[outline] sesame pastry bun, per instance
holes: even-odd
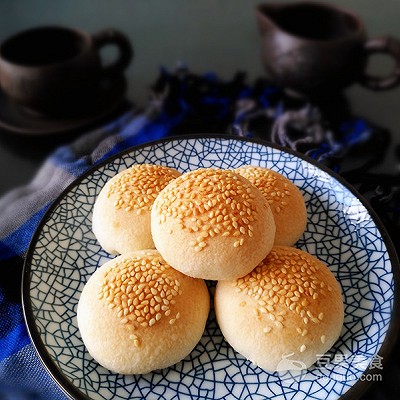
[[[253,166],[248,165],[233,170],[237,173],[243,176],[260,189],[269,202],[276,225],[275,241],[274,245],[284,245],[291,246],[300,238],[306,228],[307,216],[305,202],[302,194],[296,185],[283,175],[275,171],[266,168]]]
[[[152,209],[151,222],[153,238],[156,247],[171,266],[192,277],[214,280],[233,279],[247,274],[267,255],[273,245],[275,230],[275,223],[268,203],[260,191],[246,179],[231,171],[227,170],[202,168],[184,174],[167,185],[158,196]]]
[[[77,321],[84,344],[93,358],[104,367],[116,373],[127,374],[144,374],[153,370],[168,367],[180,361],[190,353],[199,341],[203,333],[210,307],[209,294],[204,281],[186,276],[170,267],[156,250],[142,250],[123,255],[105,263],[90,278],[84,287],[77,307]]]
[[[344,310],[340,287],[334,276],[327,266],[313,256],[301,250],[284,246],[276,246],[260,264],[249,274],[239,279],[218,282],[215,293],[215,309],[217,321],[226,340],[238,352],[264,370],[270,372],[281,371],[286,359],[301,362],[304,368],[308,368],[335,343],[341,332],[344,316]]]
[[[150,211],[156,197],[161,190],[172,180],[181,175],[177,170],[160,165],[142,164],[133,166],[119,173],[107,182],[100,192],[93,207],[92,230],[101,246],[110,254],[120,254],[132,251],[153,248],[154,244],[151,236]]]

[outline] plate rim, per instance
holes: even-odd
[[[54,210],[69,192],[95,171],[114,160],[134,151],[155,145],[174,141],[199,139],[218,139],[253,143],[279,150],[292,155],[313,165],[335,179],[354,195],[366,209],[382,237],[391,264],[394,284],[393,295],[393,306],[389,326],[384,340],[377,354],[382,357],[382,365],[384,370],[391,352],[396,344],[396,339],[400,331],[400,265],[397,253],[392,240],[386,228],[375,211],[363,195],[358,192],[354,187],[341,176],[324,165],[306,155],[280,145],[258,138],[251,138],[219,133],[199,133],[195,134],[172,135],[165,138],[147,142],[132,146],[107,157],[91,167],[67,186],[50,204],[42,217],[33,234],[24,258],[21,285],[22,308],[25,324],[32,344],[42,364],[62,392],[73,399],[91,400],[88,396],[75,387],[53,360],[41,338],[34,318],[29,293],[30,276],[32,256],[40,234],[44,226]],[[354,385],[341,396],[337,400],[355,400],[361,397],[371,386],[373,381],[359,379]],[[362,376],[376,372],[376,368],[367,367]]]

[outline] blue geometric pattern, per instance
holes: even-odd
[[[37,235],[29,254],[25,272],[29,301],[25,304],[29,328],[38,351],[66,391],[70,385],[92,399],[133,399],[146,398],[171,400],[176,399],[292,399],[337,399],[355,385],[370,362],[378,354],[389,327],[394,301],[394,288],[392,264],[380,232],[367,210],[352,192],[332,176],[315,165],[295,155],[258,143],[228,138],[180,138],[160,142],[135,149],[100,166],[70,188],[52,209]],[[134,163],[155,163],[176,168],[183,172],[201,167],[236,168],[246,164],[258,165],[276,170],[289,178],[301,189],[307,203],[308,221],[305,233],[296,245],[316,256],[329,266],[341,284],[345,306],[345,321],[340,338],[327,355],[330,361],[323,367],[316,365],[303,373],[299,380],[264,372],[232,349],[224,339],[218,327],[212,309],[201,341],[185,360],[169,368],[138,376],[124,376],[111,373],[97,364],[86,351],[76,324],[76,308],[82,288],[94,271],[111,257],[100,248],[91,230],[91,213],[96,196],[108,179]],[[360,355],[367,363],[353,362]],[[209,282],[209,289],[213,293],[214,283]]]

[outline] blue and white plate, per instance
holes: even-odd
[[[394,341],[398,324],[398,292],[399,266],[391,243],[380,222],[362,199],[339,178],[308,159],[262,143],[235,138],[209,136],[170,139],[134,148],[107,161],[90,171],[68,188],[47,213],[35,235],[28,253],[23,276],[23,303],[28,329],[41,359],[54,378],[67,394],[73,398],[92,399],[241,399],[353,399],[364,391],[370,381],[381,380],[382,367]],[[96,363],[85,349],[76,323],[76,308],[81,291],[89,278],[110,256],[100,248],[91,230],[91,213],[96,196],[108,179],[134,163],[153,163],[173,167],[183,172],[202,167],[236,168],[246,164],[258,165],[276,170],[289,178],[301,189],[307,203],[308,221],[306,231],[296,245],[318,257],[330,267],[342,287],[345,306],[345,319],[340,338],[331,350],[312,368],[292,374],[266,373],[233,350],[225,341],[218,327],[212,310],[202,340],[187,358],[173,366],[144,375],[126,376],[111,373]]]

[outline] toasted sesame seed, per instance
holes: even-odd
[[[150,211],[150,208],[154,201],[157,194],[172,180],[181,174],[177,171],[167,167],[157,165],[145,164],[140,165],[135,165],[118,174],[111,180],[108,188],[107,197],[115,196],[114,207],[118,209],[123,209],[128,212],[134,210],[135,212],[145,210]]]
[[[282,305],[287,311],[296,313],[302,320],[303,324],[316,323],[320,323],[320,315],[314,316],[309,307],[319,295],[326,296],[323,289],[327,285],[322,285],[318,274],[319,266],[312,258],[299,253],[296,249],[288,253],[280,254],[278,250],[272,249],[266,259],[255,268],[252,272],[233,283],[236,291],[241,292],[253,298],[257,301],[259,311],[268,315],[273,315],[275,305]],[[275,315],[275,321],[280,322],[284,324],[285,317],[277,319]],[[304,329],[300,331],[305,335],[308,331]]]
[[[306,349],[306,345],[302,344],[304,345],[301,345],[299,349],[301,351],[299,352],[304,352]]]
[[[322,344],[324,344],[326,341],[326,336],[324,335],[323,334],[320,338]]]
[[[171,302],[175,302],[174,298],[180,294],[173,287],[179,288],[180,284],[178,280],[171,281],[165,271],[170,268],[160,256],[155,256],[150,253],[149,257],[141,258],[123,259],[106,272],[104,281],[102,287],[102,291],[109,293],[109,296],[102,301],[107,301],[110,308],[114,308],[117,303],[117,315],[120,319],[122,324],[133,324],[138,323],[144,326],[152,326],[158,321],[170,310],[167,304],[164,309],[161,310],[160,304],[165,300],[161,296],[165,296],[164,287],[171,299],[165,301]],[[158,270],[153,270],[153,265],[159,266]]]
[[[235,247],[242,245],[241,236],[251,236],[249,225],[251,221],[255,221],[259,212],[252,194],[253,188],[250,184],[238,175],[227,170],[201,168],[183,175],[176,179],[177,185],[170,185],[157,200],[156,207],[156,213],[161,216],[176,218],[185,230],[191,230],[193,223],[186,212],[181,212],[176,206],[176,197],[180,199],[180,209],[191,210],[195,214],[203,216],[195,221],[196,225],[204,236],[205,242],[215,236],[228,236],[239,237],[233,243]],[[202,250],[197,244],[193,244],[193,249],[198,252]],[[247,218],[238,218],[238,213],[243,213]],[[165,221],[160,220],[160,225]]]
[[[283,325],[281,321],[275,321],[275,325],[279,328],[283,328],[284,325]]]
[[[235,171],[243,176],[251,182],[257,187],[258,187],[265,197],[270,205],[277,203],[277,207],[272,209],[277,213],[279,213],[290,204],[290,183],[286,178],[272,170],[260,167],[245,167],[247,166],[236,169]]]

